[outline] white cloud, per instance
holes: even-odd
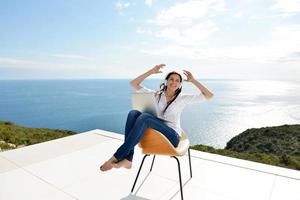
[[[106,78],[110,77],[117,78],[131,77],[137,74],[135,71],[138,67],[129,71],[128,70],[133,63],[128,64],[127,67],[119,67],[124,65],[123,61],[106,63],[81,64],[73,63],[65,62],[67,63],[53,63],[49,61],[26,60],[22,59],[14,58],[8,58],[0,57],[0,71],[2,67],[7,71],[11,70],[11,72],[19,71],[23,72],[24,71],[30,73],[29,79],[42,79],[46,78],[48,79],[57,78],[61,79],[86,78],[91,78],[95,79],[102,78]],[[27,78],[27,75],[20,76],[22,79]],[[12,77],[14,79],[18,78],[18,75]],[[7,77],[0,77],[3,79],[7,79]],[[130,74],[130,76],[127,75]]]
[[[277,54],[274,54],[275,59],[279,61],[299,61],[299,59],[296,59],[298,54],[298,58],[299,58],[300,46],[300,36],[299,38],[300,32],[300,25],[285,25],[287,26],[282,26],[274,28],[271,35],[272,40],[270,41],[269,48],[272,49],[272,48],[277,50]]]
[[[191,0],[183,3],[177,3],[169,8],[161,11],[152,19],[147,20],[146,28],[139,27],[136,31],[138,33],[151,35],[157,38],[163,39],[167,41],[172,43],[172,45],[180,44],[181,45],[201,45],[207,43],[209,37],[219,29],[213,20],[210,17],[223,12],[226,10],[224,0]]]
[[[284,16],[288,16],[298,14],[300,13],[300,0],[274,0],[276,1],[275,5],[272,6],[271,9],[280,10],[283,15]]]
[[[54,54],[50,56],[60,58],[67,59],[82,60],[92,60],[91,58],[84,56],[80,55],[66,54]]]
[[[239,12],[236,12],[233,16],[236,18],[240,18],[242,15],[242,11],[237,11]]]
[[[207,38],[213,33],[218,30],[218,29],[214,23],[214,22],[210,21],[206,21],[206,22],[196,24],[187,28],[179,28],[177,27],[165,28],[157,32],[155,36],[161,38],[169,40],[178,44],[187,45],[198,45],[203,44],[207,42],[206,38]]]
[[[45,62],[30,60],[26,60],[15,58],[1,58],[0,56],[0,68],[5,68],[24,69],[45,70],[57,70],[58,73],[63,70],[69,70],[70,72],[74,70],[85,71],[97,71],[99,70],[99,66],[88,64],[66,63],[55,63]]]
[[[131,5],[130,4],[129,2],[123,2],[125,3],[120,2],[116,2],[115,4],[115,8],[119,10],[122,10],[127,8]]]
[[[270,34],[269,40],[260,43],[246,46],[216,47],[209,47],[193,46],[191,45],[185,46],[178,43],[169,45],[161,46],[158,48],[149,49],[142,51],[145,53],[163,56],[173,56],[177,58],[181,58],[203,60],[207,60],[221,62],[226,62],[259,63],[268,63],[291,62],[300,64],[300,25],[288,25],[274,28]],[[173,31],[175,36],[176,31]]]
[[[19,67],[24,68],[38,68],[39,64],[39,63],[34,61],[28,60],[19,59],[11,58],[0,58],[0,68],[3,67],[12,67],[21,68]]]
[[[195,49],[190,48],[181,46],[179,45],[166,45],[164,46],[160,46],[159,48],[155,48],[142,50],[142,52],[153,55],[177,57],[182,58],[193,59],[197,59],[200,57],[194,51]]]
[[[278,59],[278,62],[283,63],[296,63],[294,62],[300,63],[300,52],[295,52],[288,55],[284,56],[283,56]]]
[[[136,32],[140,34],[144,34],[153,35],[153,31],[149,28],[145,28],[139,27],[136,29]]]
[[[155,19],[151,20],[148,20],[149,23],[153,23],[162,26],[171,25],[175,23],[178,24],[182,24],[189,25],[194,21],[192,20],[197,20],[202,18],[206,16],[211,16],[216,12],[221,12],[225,11],[225,1],[223,0],[206,0],[200,1],[193,0],[183,3],[178,3],[168,9],[164,10],[163,10],[157,15]]]
[[[273,28],[270,32],[265,35],[267,39],[258,43],[253,41],[252,45],[243,46],[233,43],[226,47],[220,47],[211,45],[207,48],[207,44],[211,44],[211,37],[215,32],[220,31],[217,25],[210,16],[215,16],[222,13],[226,10],[225,2],[221,0],[208,0],[198,1],[192,0],[184,3],[178,3],[168,9],[163,10],[155,17],[147,21],[149,26],[146,28],[139,28],[137,31],[138,33],[151,35],[169,42],[169,44],[160,45],[156,48],[152,46],[152,49],[144,49],[143,52],[145,53],[163,56],[173,56],[177,58],[195,59],[202,60],[220,60],[226,62],[261,63],[299,62],[298,55],[300,51],[300,25],[287,25]],[[288,0],[284,1],[277,0],[277,4],[272,9],[281,9],[282,12],[293,13],[300,11],[300,4]],[[243,15],[242,11],[237,11],[233,16],[237,19]]]
[[[149,7],[151,7],[153,2],[153,0],[145,0],[145,4]]]

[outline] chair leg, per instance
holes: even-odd
[[[150,170],[151,173],[153,166],[155,158],[155,155],[153,155],[153,158]]]
[[[139,168],[139,170],[136,177],[134,184],[131,190],[131,194],[133,191],[135,186],[139,175],[145,159],[148,155],[149,157],[149,154],[146,154],[143,158],[141,164]]]
[[[180,185],[181,196],[181,200],[183,200],[183,192],[182,183],[181,176],[180,163],[179,159],[175,156],[171,156],[174,158],[175,158],[178,164],[179,179]]]
[[[190,152],[190,148],[188,148],[188,154],[189,160],[190,174],[191,179],[192,177],[192,172],[191,159]]]

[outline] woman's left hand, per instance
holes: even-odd
[[[195,79],[194,78],[191,72],[190,72],[186,70],[182,70],[184,71],[184,75],[186,75],[187,79],[184,81],[191,82]]]

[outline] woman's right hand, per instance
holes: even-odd
[[[161,64],[157,65],[143,74],[139,76],[130,82],[131,86],[137,90],[143,87],[140,86],[140,85],[142,81],[152,74],[161,73],[163,72],[161,71],[160,70],[166,65],[164,64]]]
[[[165,66],[167,65],[164,64],[161,64],[157,65],[151,69],[152,74],[161,73],[162,73],[161,69]]]

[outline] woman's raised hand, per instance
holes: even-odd
[[[162,73],[161,69],[165,66],[167,65],[163,64],[160,64],[155,66],[151,69],[152,74],[153,73],[154,74],[158,73]]]
[[[188,70],[183,70],[185,75],[186,75],[187,79],[184,81],[190,82],[194,80],[194,78],[191,72],[187,71]]]

